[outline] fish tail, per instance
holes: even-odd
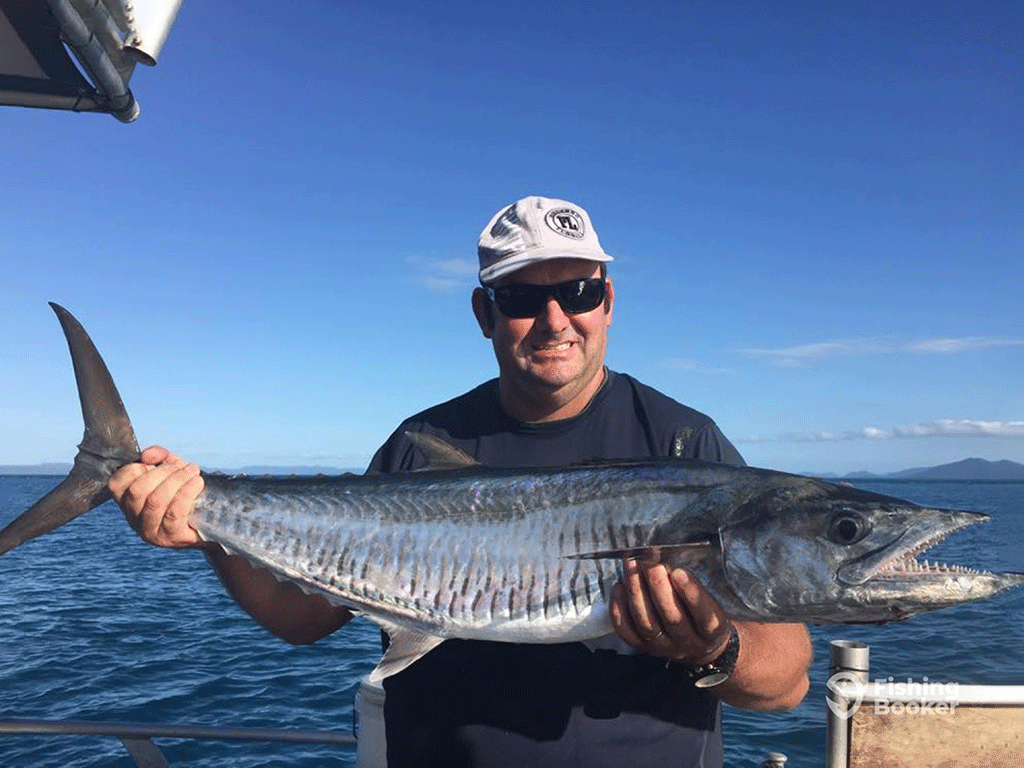
[[[51,302],[68,342],[80,398],[85,429],[71,472],[59,485],[0,531],[0,555],[31,539],[46,533],[84,514],[110,498],[106,482],[119,467],[139,459],[139,449],[130,420],[104,361],[81,324],[64,308]]]

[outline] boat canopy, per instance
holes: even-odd
[[[110,113],[123,122],[131,122],[138,117],[139,108],[128,85],[137,63],[154,66],[183,0],[0,0],[0,105],[102,112]]]

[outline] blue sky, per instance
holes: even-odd
[[[477,235],[496,209],[528,193],[567,198],[587,207],[608,253],[618,295],[608,363],[713,416],[751,464],[793,471],[887,471],[976,457],[1024,461],[1024,398],[1022,5],[1012,2],[448,4],[320,2],[221,2],[186,1],[156,68],[138,67],[131,83],[143,113],[131,126],[103,116],[0,107],[3,232],[0,242],[0,464],[70,460],[82,428],[65,345],[46,301],[59,301],[79,317],[105,356],[143,444],[160,442],[210,468],[262,463],[361,467],[402,418],[496,374],[489,343],[479,335],[469,308]]]

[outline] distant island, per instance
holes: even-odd
[[[254,465],[231,469],[203,468],[209,472],[222,472],[226,474],[269,475],[289,476],[294,475],[335,475],[350,472],[362,473],[362,469],[347,469],[315,465],[275,466]],[[0,465],[0,475],[65,475],[70,472],[72,465],[67,463],[40,463],[28,465]]]
[[[1024,464],[1008,460],[993,461],[977,458],[969,458],[960,461],[928,468],[914,468],[888,474],[878,474],[867,472],[853,472],[843,475],[806,472],[802,474],[832,479],[898,479],[921,480],[1004,481],[1024,481]],[[341,474],[347,472],[362,473],[360,468],[339,468],[319,466],[249,466],[238,469],[218,470],[229,474],[270,475],[290,475]],[[72,465],[65,463],[41,463],[29,465],[0,465],[0,475],[67,475]]]
[[[914,468],[888,474],[878,474],[867,472],[854,472],[843,475],[843,479],[881,479],[990,481],[1024,481],[1024,464],[1008,460],[992,461],[979,458],[970,458],[959,461],[927,468]],[[839,477],[836,475],[816,475],[823,477]]]
[[[335,475],[349,473],[355,473],[362,474],[362,469],[343,468],[314,465],[279,466],[263,465],[251,465],[237,469],[212,471],[221,471],[228,474],[242,474],[254,476],[267,475],[280,476],[303,475]]]
[[[0,475],[65,475],[70,472],[72,465],[67,463],[38,463],[40,464],[22,465],[0,465]]]

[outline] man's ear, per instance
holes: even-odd
[[[484,338],[490,338],[495,324],[492,306],[490,300],[482,288],[474,288],[471,299],[473,311]]]
[[[610,278],[606,278],[606,293],[604,303],[605,312],[607,316],[607,324],[611,326],[611,318],[614,302],[614,289]]]

